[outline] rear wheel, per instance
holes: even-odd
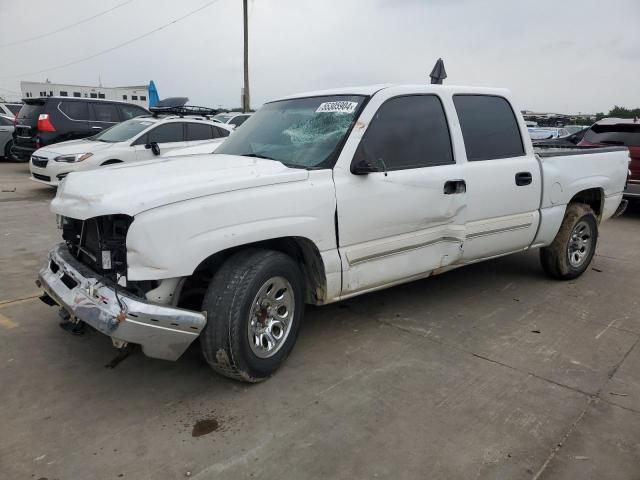
[[[304,280],[298,264],[290,257],[277,251],[255,249],[238,253],[227,260],[213,277],[204,299],[203,308],[207,313],[207,324],[201,335],[201,347],[205,358],[214,370],[228,377],[247,382],[258,382],[270,376],[279,368],[291,351],[296,340],[304,309]]]
[[[9,140],[5,146],[4,151],[4,157],[6,160],[10,160],[11,159],[11,155],[10,153],[13,142],[12,140]]]
[[[551,245],[542,249],[540,256],[543,268],[547,274],[554,278],[568,280],[576,278],[584,273],[590,264],[595,253],[598,237],[598,226],[596,217],[592,209],[588,205],[575,203],[568,206],[564,219],[559,231]]]

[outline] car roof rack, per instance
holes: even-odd
[[[200,116],[207,117],[216,115],[221,110],[198,106],[185,105],[181,106],[153,107],[149,109],[155,118],[161,115],[176,115],[181,117],[188,116]]]
[[[205,107],[186,105],[189,99],[186,97],[171,97],[161,100],[155,105],[149,108],[155,118],[159,115],[177,115],[181,117],[188,115],[204,116],[206,118],[217,114],[219,110],[209,108]]]

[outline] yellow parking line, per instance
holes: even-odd
[[[38,293],[30,296],[18,299],[2,301],[0,301],[0,309],[3,308],[12,306],[32,301],[38,298],[41,294],[42,293]]]
[[[18,325],[7,317],[0,313],[0,326],[5,328],[8,329],[12,329],[17,327]]]

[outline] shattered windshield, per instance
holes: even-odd
[[[248,156],[276,160],[290,167],[311,169],[332,167],[344,139],[353,124],[365,97],[352,95],[301,98],[274,102],[267,104],[254,114],[217,149],[215,153]]]

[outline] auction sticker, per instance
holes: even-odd
[[[358,106],[358,102],[344,101],[336,101],[334,102],[325,102],[320,104],[315,113],[353,113]]]

